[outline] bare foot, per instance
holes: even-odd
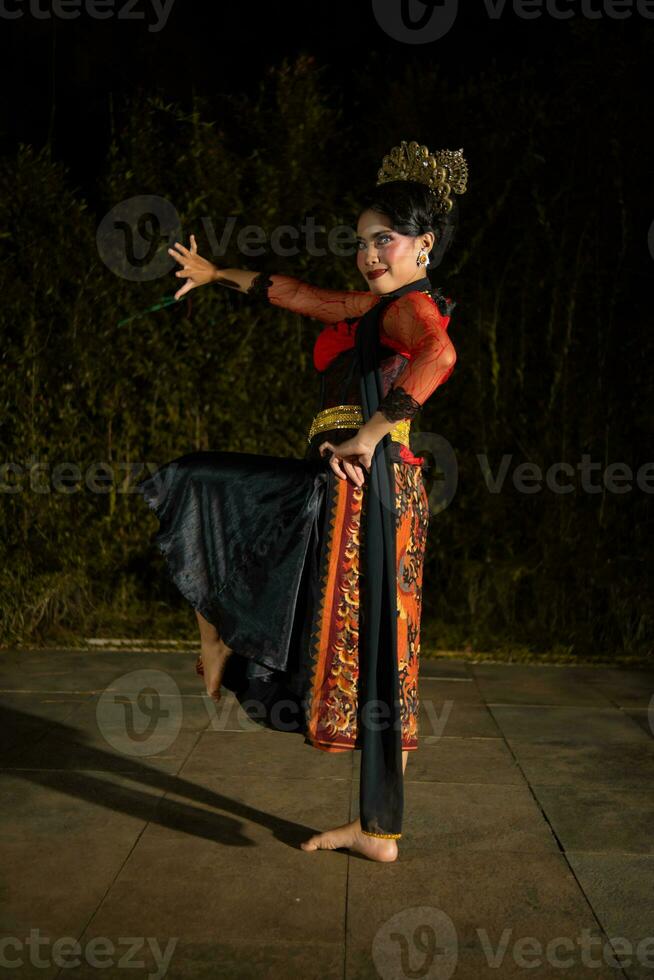
[[[365,835],[362,831],[359,817],[353,822],[313,836],[308,840],[301,843],[301,848],[306,851],[314,851],[320,849],[328,849],[347,848],[363,855],[372,860],[383,862],[391,862],[396,860],[398,855],[397,839],[378,838]]]
[[[207,695],[217,702],[221,699],[220,687],[227,659],[234,652],[221,640],[203,640],[201,644],[201,652],[196,665],[197,672],[204,677]]]

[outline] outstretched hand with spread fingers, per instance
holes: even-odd
[[[186,281],[175,294],[175,299],[179,299],[190,290],[213,281],[217,270],[215,265],[197,254],[197,243],[195,237],[192,233],[190,237],[191,246],[190,250],[176,241],[174,248],[169,247],[168,251],[183,267],[175,272],[176,277],[186,277]]]

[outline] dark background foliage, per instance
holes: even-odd
[[[650,224],[654,221],[650,84],[654,26],[586,21],[538,24],[538,45],[516,43],[526,25],[494,25],[492,58],[468,20],[438,52],[402,50],[374,31],[365,12],[320,14],[315,36],[297,26],[261,56],[240,19],[220,24],[190,5],[196,16],[172,21],[157,39],[110,24],[22,23],[14,27],[13,65],[31,83],[3,119],[0,170],[0,243],[3,496],[0,595],[3,644],[68,641],[114,629],[122,635],[195,635],[195,619],[166,576],[151,536],[157,523],[133,488],[144,471],[195,448],[301,456],[319,392],[310,354],[320,324],[217,286],[191,292],[191,300],[143,313],[179,287],[173,272],[152,281],[132,282],[108,268],[97,251],[97,226],[117,203],[138,195],[158,195],[175,205],[185,240],[194,231],[202,253],[220,265],[284,272],[328,288],[363,288],[352,258],[308,254],[243,256],[235,237],[247,225],[299,227],[308,214],[325,227],[356,223],[358,195],[367,190],[385,153],[402,139],[415,139],[433,149],[463,146],[470,165],[470,190],[461,200],[458,237],[432,281],[457,301],[449,331],[459,356],[453,375],[428,401],[414,427],[415,445],[429,432],[447,438],[457,456],[458,486],[449,507],[432,514],[425,575],[424,650],[455,648],[503,655],[651,662],[654,618],[650,553],[654,464],[639,488],[635,473],[651,461],[653,409]],[[526,462],[545,471],[560,461],[573,468],[555,478],[573,488],[562,494],[546,484],[528,493],[514,485],[515,468]],[[619,494],[602,482],[607,468],[620,462],[634,472]],[[226,254],[216,255],[212,243],[227,215],[236,221]],[[585,459],[594,465],[589,492],[578,469]],[[505,460],[508,472],[497,493],[489,485]]]

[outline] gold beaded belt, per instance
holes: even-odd
[[[308,442],[318,433],[328,430],[341,428],[346,429],[358,429],[364,423],[362,408],[358,405],[341,405],[328,408],[320,412],[315,416],[309,431]],[[391,440],[409,446],[409,437],[411,420],[405,419],[397,423],[389,433]]]

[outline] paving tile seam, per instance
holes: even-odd
[[[253,727],[241,728],[237,729],[248,735],[253,732],[260,734],[273,740],[275,739],[279,741],[281,737],[286,737],[290,735],[298,735],[299,733],[295,731],[287,731],[271,730],[266,728],[256,723]]]
[[[475,683],[475,679],[468,677],[454,677],[446,675],[419,675],[419,682],[439,681],[454,682],[454,683],[458,682]]]
[[[272,778],[281,778],[300,782],[306,780],[339,781],[351,781],[351,776],[315,775],[311,774],[304,776],[298,776],[281,772],[276,772],[266,769]],[[221,778],[236,778],[244,772],[242,768],[233,773],[216,771],[206,774],[210,777]],[[108,770],[98,770],[105,773]],[[70,770],[60,770],[64,772]],[[181,774],[183,779],[185,774]],[[41,770],[32,770],[35,771],[43,771]]]
[[[586,893],[566,856],[566,863],[570,869],[579,890],[584,899],[601,935],[605,939],[604,947],[610,947],[617,962],[620,963],[620,952],[617,953],[612,943],[612,931],[609,927],[605,928],[597,913],[589,897]],[[619,974],[626,980],[630,980],[634,975],[626,972],[623,968],[618,966]]]
[[[553,661],[522,661],[490,660],[485,659],[480,661],[470,660],[461,661],[473,667],[482,666],[490,663],[511,668],[550,668],[574,670],[581,668],[590,668],[594,671],[605,669],[629,673],[634,672],[641,672],[645,674],[654,674],[651,664],[647,663],[643,666],[628,663],[616,665],[615,661],[598,662],[592,661],[578,661],[574,663],[564,663]]]
[[[211,726],[209,721],[206,728],[202,730],[202,734],[220,735],[224,733],[250,735],[262,735],[265,733],[257,729],[229,728],[220,728],[220,730],[216,730]],[[182,725],[181,730],[185,731],[194,730],[192,729],[186,728]]]
[[[78,943],[82,945],[86,934],[94,919],[109,896],[120,875],[128,862],[150,822],[148,819],[136,834],[132,845],[118,866],[114,875],[108,883],[104,892],[97,902],[96,906],[90,914],[85,924],[79,932],[79,936],[75,937]],[[63,966],[56,974],[54,980],[70,975],[69,968]]]
[[[556,832],[531,784],[523,766],[513,750],[506,736],[502,738],[513,761],[514,767],[520,774],[533,803],[541,815],[541,819],[544,821],[559,852],[564,858],[570,870],[573,874],[570,864],[565,857],[565,851],[561,840]]]
[[[583,792],[596,803],[598,796],[604,795],[621,797],[626,795],[630,798],[635,798],[635,803],[633,807],[627,802],[622,802],[622,809],[633,809],[636,803],[642,812],[642,802],[641,797],[650,802],[650,806],[645,808],[646,811],[654,810],[654,801],[651,790],[641,789],[627,789],[619,787],[610,789],[592,790],[587,788]],[[559,788],[569,794],[575,790],[568,785],[557,787],[550,784],[532,783],[532,786],[537,789],[546,791]],[[575,808],[578,804],[578,797],[575,797],[574,801],[566,804]],[[618,801],[613,801],[614,805]]]
[[[610,703],[604,705],[591,703],[588,702],[579,704],[570,702],[545,701],[533,702],[501,702],[483,701],[488,707],[500,707],[521,708],[534,707],[555,707],[566,708],[572,710],[584,710],[607,711],[616,712],[619,708]]]
[[[490,786],[515,787],[523,787],[523,783],[507,782],[476,782],[468,780],[463,781],[457,780],[447,780],[435,778],[417,778],[411,779],[405,776],[404,783],[415,783],[417,784],[424,783],[461,786],[476,786],[486,788]],[[359,781],[359,777],[353,777],[353,784]],[[552,788],[549,784],[545,784],[545,788]],[[565,785],[561,789],[568,789]]]
[[[80,689],[70,689],[48,690],[33,688],[35,689],[0,689],[0,697],[4,694],[12,694],[35,695],[39,697],[46,695],[88,695],[101,694],[115,689],[108,685],[100,688],[90,690]],[[185,698],[191,700],[201,700],[208,699],[207,694],[198,694],[181,692],[170,694],[162,692],[159,696],[162,700],[168,698],[174,699]],[[230,699],[229,703],[236,703],[236,699]]]
[[[644,851],[629,851],[613,849],[609,850],[585,849],[581,849],[577,847],[572,847],[567,849],[566,853],[575,854],[584,854],[604,856],[608,858],[613,858],[619,856],[636,857],[640,859],[654,859],[654,851],[650,852]]]
[[[51,698],[46,700],[46,698],[39,697],[38,704],[91,704],[91,698],[69,698],[71,699],[63,698]],[[22,690],[16,693],[23,694]],[[28,693],[32,694],[36,692],[31,691]]]
[[[503,741],[505,740],[502,734],[498,735],[488,736],[462,735],[422,735],[418,734],[419,739],[435,738],[441,741],[445,741],[449,740],[454,741],[486,741],[490,742]]]
[[[605,737],[601,738],[591,733],[585,735],[563,736],[556,735],[546,736],[506,736],[516,747],[526,745],[536,748],[540,747],[554,749],[558,748],[567,749],[581,749],[595,748],[599,750],[605,750],[618,747],[623,749],[648,747],[649,756],[654,756],[654,745],[650,745],[651,740],[644,732],[642,739],[637,736],[627,739]]]
[[[558,853],[566,865],[569,873],[574,881],[579,892],[586,904],[590,913],[602,934],[606,937],[606,941],[610,944],[610,938],[597,914],[589,896],[586,892],[569,857],[562,841],[559,837],[534,789],[507,739],[504,739],[507,747],[526,784],[529,793],[543,820],[549,829],[552,838],[558,849]],[[627,974],[621,971],[627,980]]]
[[[86,659],[91,655],[118,654],[126,657],[132,654],[137,653],[176,655],[181,658],[193,656],[196,652],[195,648],[190,647],[186,650],[170,648],[156,648],[152,647],[142,648],[141,647],[131,650],[128,648],[98,648],[84,649],[78,652]],[[50,651],[53,653],[65,653],[71,651],[62,650],[60,651]]]
[[[265,782],[274,781],[302,782],[306,780],[318,780],[334,782],[350,783],[352,780],[352,776],[315,776],[311,775],[305,776],[296,776],[283,774],[271,773],[270,779]],[[239,773],[230,774],[228,773],[216,773],[215,778],[212,774],[208,774],[210,778],[214,778],[221,781],[233,779],[233,780],[240,779],[240,770]],[[169,792],[174,794],[178,791],[173,790],[169,790],[165,792]]]
[[[187,657],[199,650],[199,644],[190,644],[187,648],[167,646],[163,647],[150,646],[146,647],[138,646],[134,644],[122,647],[87,647],[73,648],[69,647],[55,648],[42,648],[32,651],[22,651],[11,653],[0,651],[7,656],[20,657],[24,658],[32,653],[39,654],[45,654],[64,653],[69,655],[87,659],[91,656],[100,657],[105,654],[121,654],[126,656],[135,654],[148,653],[173,654],[182,657]]]
[[[262,948],[275,947],[294,949],[300,949],[318,947],[322,947],[326,950],[341,948],[341,941],[330,941],[316,938],[295,941],[291,940],[279,939],[260,940],[256,941],[246,939],[230,938],[229,940],[215,939],[212,945],[217,949],[224,947]],[[112,939],[114,934],[107,930],[102,935]],[[193,940],[186,943],[191,946],[200,945],[197,941]],[[70,975],[70,967],[63,967],[64,974]],[[203,947],[208,944],[202,943]]]
[[[632,713],[648,714],[648,708],[644,707],[640,708],[635,706],[591,705],[551,704],[494,704],[488,703],[488,707],[519,709],[525,708],[536,709],[552,709],[569,711],[578,715],[590,715],[595,717],[604,716],[620,716],[621,720],[632,722],[628,727],[639,726],[637,721],[632,717]]]
[[[102,693],[110,688],[104,687],[90,690],[78,689],[52,690],[30,689],[0,689],[0,695],[5,694],[23,694],[42,695],[65,694],[93,694]]]
[[[66,768],[36,768],[18,767],[0,766],[0,773],[5,772],[24,772],[47,773],[88,773],[108,775],[125,775],[136,774],[141,778],[152,778],[165,776],[169,778],[175,777],[179,778],[179,773],[169,773],[164,770],[152,769],[144,774],[142,767],[135,769],[88,769]]]
[[[510,734],[504,735],[504,740],[513,743],[530,743],[536,745],[561,744],[571,747],[577,745],[582,746],[595,745],[600,748],[613,746],[632,747],[640,747],[647,746],[650,752],[654,752],[654,747],[651,743],[652,739],[646,732],[642,731],[642,737],[638,737],[638,733],[636,730],[633,737],[626,738],[617,736],[613,737],[601,737],[594,733],[589,733],[585,735],[559,735],[555,734],[538,736],[515,736]]]
[[[305,777],[301,776],[295,776],[284,773],[275,773],[267,769],[264,771],[272,776],[300,782],[306,779],[329,781],[333,781],[336,779],[348,780],[352,777],[317,776],[311,775]],[[243,773],[241,768],[238,773],[219,772],[208,774],[217,778],[226,778],[235,777]],[[194,773],[180,773],[176,776],[185,779]],[[113,772],[116,770],[97,770],[100,772]],[[29,770],[32,771],[56,771],[54,770]],[[67,772],[72,770],[56,770]],[[126,770],[126,772],[132,772],[136,770]],[[85,771],[83,770],[73,770],[76,771]]]

